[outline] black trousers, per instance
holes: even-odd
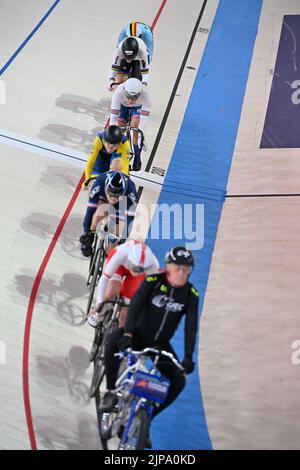
[[[142,76],[140,68],[140,61],[138,60],[133,60],[133,61],[129,63],[124,59],[122,59],[120,63],[120,68],[119,73],[123,73],[127,75],[129,79],[130,78],[136,78],[142,81]]]
[[[158,370],[166,377],[170,380],[170,386],[165,402],[156,407],[153,416],[155,416],[170,405],[174,401],[184,388],[186,380],[184,375],[172,362],[169,358],[164,358],[162,357],[158,364]],[[123,334],[123,329],[118,329],[111,334],[107,341],[104,358],[107,384],[107,389],[112,391],[115,387],[115,383],[117,378],[120,363],[120,359],[113,355],[118,352],[117,343]],[[172,353],[177,358],[176,354],[170,343],[154,343],[145,339],[138,331],[133,335],[132,344],[134,350],[141,350],[147,347],[156,347]]]

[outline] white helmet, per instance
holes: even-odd
[[[137,100],[141,95],[143,91],[143,86],[141,82],[141,81],[136,78],[128,78],[130,79],[126,80],[123,87],[126,98],[131,99]]]
[[[154,263],[154,255],[150,247],[145,244],[146,243],[140,242],[135,242],[130,248],[128,253],[127,264],[128,269],[136,273],[142,273],[151,267]]]

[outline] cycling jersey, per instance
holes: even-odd
[[[147,24],[140,22],[132,22],[127,25],[123,27],[118,38],[117,47],[126,37],[131,36],[137,37],[142,39],[146,45],[148,51],[149,57],[149,63],[151,63],[152,59],[154,43],[153,38],[153,33],[151,29]]]
[[[120,160],[122,165],[120,172],[127,174],[129,173],[129,160],[128,156],[130,151],[130,145],[127,137],[123,136],[122,141],[114,152],[110,153],[107,152],[103,143],[103,139],[104,131],[101,131],[93,141],[93,146],[92,151],[89,156],[87,162],[85,169],[85,181],[87,181],[92,175],[95,176],[110,170],[110,166],[113,160]],[[83,185],[84,188],[84,182]]]
[[[84,233],[89,232],[93,216],[99,204],[108,204],[108,212],[111,218],[115,219],[117,224],[120,220],[126,222],[125,228],[127,232],[122,234],[122,238],[127,238],[129,234],[134,218],[134,214],[137,202],[137,194],[136,187],[133,181],[127,176],[127,187],[125,195],[119,199],[118,203],[112,206],[108,202],[105,191],[105,186],[106,174],[100,174],[98,178],[94,182],[89,196],[89,200],[87,209],[83,223]],[[110,212],[110,206],[115,210]]]
[[[188,281],[184,287],[174,287],[169,283],[167,273],[163,272],[151,276],[147,276],[140,286],[130,305],[127,316],[124,333],[130,333],[147,339],[148,344],[169,342],[176,330],[183,316],[185,316],[185,356],[191,357],[194,350],[197,325],[197,320],[199,297],[198,292],[192,284]]]
[[[147,119],[150,114],[151,102],[150,95],[148,91],[144,87],[142,95],[135,101],[133,105],[128,105],[126,99],[124,92],[123,84],[120,84],[116,90],[113,96],[111,104],[110,125],[118,125],[118,119],[120,115],[122,106],[123,107],[134,110],[134,115],[138,114],[137,113],[136,109],[139,109],[139,114],[140,118],[139,125],[139,129],[144,132],[147,123]]]
[[[109,280],[112,279],[117,280],[121,283],[123,279],[122,289],[120,293],[126,300],[130,300],[147,274],[159,272],[159,262],[153,253],[153,263],[150,267],[146,269],[146,273],[141,275],[133,276],[128,268],[128,257],[131,247],[135,244],[140,242],[134,240],[130,240],[125,243],[117,247],[111,251],[107,258],[104,266],[103,273],[99,281],[97,291],[97,303],[102,303],[104,300],[106,288]]]
[[[135,59],[140,61],[140,69],[143,79],[143,83],[147,84],[148,82],[149,67],[148,54],[147,48],[143,40],[139,38],[135,38],[138,42],[139,46],[139,50],[138,54]],[[122,51],[122,45],[126,38],[119,43],[119,44],[114,54],[111,69],[109,80],[114,81],[118,73],[122,73],[120,66],[122,59],[126,59]]]

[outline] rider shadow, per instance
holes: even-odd
[[[84,304],[85,299],[87,295],[86,279],[82,276],[75,273],[65,273],[58,283],[57,276],[52,279],[49,275],[43,278],[38,291],[36,300],[36,304],[49,311],[54,312],[57,318],[65,323],[74,326],[79,326],[85,323],[86,314],[85,309],[80,306]],[[16,298],[17,303],[21,303],[19,299],[15,294],[17,293],[28,299],[31,293],[36,274],[31,271],[23,269],[23,273],[15,276],[13,285],[9,285],[8,288],[13,294],[13,298]]]
[[[22,219],[21,224],[21,228],[28,233],[29,233],[43,239],[51,238],[54,234],[60,221],[60,219],[56,216],[50,215],[43,213],[36,212]],[[63,250],[72,257],[81,260],[82,258],[79,247],[79,242],[77,234],[82,233],[82,215],[72,214],[69,217],[59,238],[59,241]]]
[[[45,386],[52,396],[60,395],[64,395],[67,388],[71,399],[76,405],[85,407],[90,403],[89,388],[85,382],[91,377],[86,372],[90,365],[89,358],[89,354],[83,347],[75,346],[70,349],[68,357],[56,355],[44,355],[40,354],[35,356],[36,360],[34,371],[37,376],[37,381],[40,386]]]
[[[41,129],[38,134],[38,138],[43,140],[70,148],[80,150],[87,154],[89,153],[91,148],[92,142],[95,136],[101,131],[104,126],[99,126],[91,130],[91,132],[85,131],[74,127],[58,124],[49,124]]]
[[[88,414],[81,411],[76,417],[75,427],[74,424],[74,417],[70,417],[55,412],[50,415],[36,415],[34,421],[37,435],[42,447],[48,450],[101,450],[101,446],[97,428],[96,419]]]
[[[75,187],[77,186],[83,171],[78,168],[66,168],[62,166],[54,165],[49,165],[45,171],[41,173],[41,177],[40,182],[45,185],[56,189],[58,188],[69,194],[71,190],[73,192]]]
[[[96,121],[100,123],[104,126],[105,122],[110,111],[111,102],[111,98],[103,98],[98,101],[85,97],[77,95],[69,94],[63,94],[57,98],[55,105],[64,109],[69,110],[77,114],[85,114],[91,117]]]

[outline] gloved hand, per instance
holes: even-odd
[[[87,257],[91,256],[92,252],[92,249],[95,235],[95,231],[90,231],[85,233],[80,237],[80,239],[79,240],[81,244],[81,250],[83,255]]]
[[[117,84],[112,80],[112,82],[111,80],[108,87],[108,91],[112,92],[113,90],[114,92],[115,88],[119,85]]]
[[[86,181],[88,180],[85,180],[82,184],[82,189],[87,190],[88,190],[89,184],[90,183],[86,184]]]
[[[189,374],[193,372],[195,367],[195,363],[192,361],[192,357],[186,355],[181,363],[182,367],[183,366],[185,374]]]
[[[126,349],[131,348],[132,348],[132,338],[126,335],[123,335],[117,343],[117,347],[120,352],[124,352]]]

